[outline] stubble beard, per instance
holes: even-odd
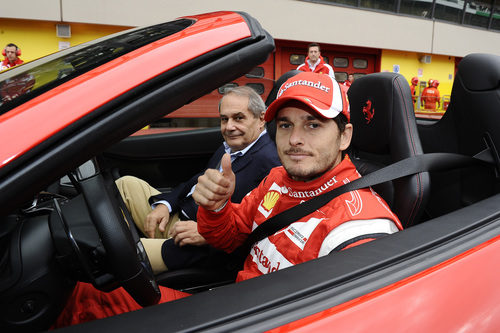
[[[318,163],[313,163],[312,166],[305,170],[300,164],[292,162],[291,160],[289,164],[282,158],[280,153],[279,158],[289,177],[293,179],[293,180],[306,182],[311,181],[320,177],[327,172],[334,168],[337,164],[337,158],[326,158],[324,157],[320,158]],[[325,163],[321,163],[321,161],[326,161]]]

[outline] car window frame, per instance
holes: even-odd
[[[252,17],[244,13],[240,13],[250,29],[250,36],[218,48],[188,61],[145,82],[124,93],[71,124],[24,154],[0,168],[0,179],[5,179],[0,185],[0,215],[8,213],[28,200],[36,193],[42,190],[61,176],[117,142],[123,139],[157,119],[206,94],[223,84],[232,81],[248,72],[257,65],[263,63],[274,49],[274,40]],[[67,161],[67,165],[63,165],[57,161]],[[192,82],[201,82],[195,86]]]

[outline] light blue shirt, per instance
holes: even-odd
[[[251,148],[260,138],[262,136],[268,132],[264,129],[257,139],[255,140],[246,147],[243,149],[238,151],[232,152],[231,149],[228,144],[224,141],[223,143],[225,152],[229,154],[231,158],[231,162],[232,162],[238,157],[245,155]],[[187,195],[189,196],[194,191],[194,187],[193,187],[191,192]],[[222,168],[220,165],[218,170],[222,172]]]

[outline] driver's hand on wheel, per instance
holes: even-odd
[[[204,237],[199,234],[197,228],[197,223],[194,221],[188,220],[190,221],[180,221],[176,222],[174,226],[169,230],[169,236],[173,238],[176,245],[181,246],[188,245],[192,245],[199,246],[207,244],[207,242]]]
[[[233,194],[235,186],[235,175],[232,170],[230,155],[226,153],[221,159],[222,173],[215,169],[210,169],[206,170],[205,174],[198,178],[198,182],[192,195],[193,198],[198,205],[208,210],[217,210],[224,206]]]
[[[144,230],[146,234],[149,238],[155,238],[155,231],[157,227],[161,233],[165,233],[165,229],[170,217],[170,213],[168,207],[163,204],[158,204],[152,211],[152,212],[147,215],[144,224]]]

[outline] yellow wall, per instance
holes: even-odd
[[[71,23],[71,38],[60,38],[56,36],[56,24],[60,24],[60,22],[39,21],[27,21],[8,19],[0,19],[0,47],[3,48],[6,44],[11,43],[18,45],[22,52],[21,59],[25,61],[30,61],[49,54],[59,51],[59,42],[69,42],[71,47],[100,37],[124,30],[130,27],[87,24]]]
[[[45,21],[37,21],[0,18],[0,48],[11,42],[17,44],[22,50],[21,60],[28,61],[59,51],[60,42],[69,42],[70,46],[74,46],[101,37],[130,28],[125,26],[116,26],[92,24],[70,23],[71,29],[71,38],[61,38],[56,36],[56,24],[61,22]],[[421,54],[413,52],[408,52],[388,50],[382,50],[381,63],[381,71],[393,72],[395,67],[399,67],[399,73],[406,77],[409,83],[412,77],[417,76],[419,80],[427,82],[430,78],[439,80],[440,84],[438,88],[442,97],[450,94],[454,77],[455,65],[455,57],[432,55],[432,59],[430,64],[421,63],[419,59]]]
[[[393,72],[395,65],[399,65],[399,73],[403,75],[408,81],[409,85],[411,81],[411,78],[415,76],[419,78],[419,82],[423,81],[427,82],[430,78],[439,80],[440,83],[437,89],[440,91],[441,97],[448,95],[449,96],[451,92],[455,70],[455,58],[453,57],[437,55],[432,55],[431,62],[430,64],[423,63],[419,60],[422,54],[411,52],[405,52],[389,50],[382,50],[381,63],[381,71]]]

